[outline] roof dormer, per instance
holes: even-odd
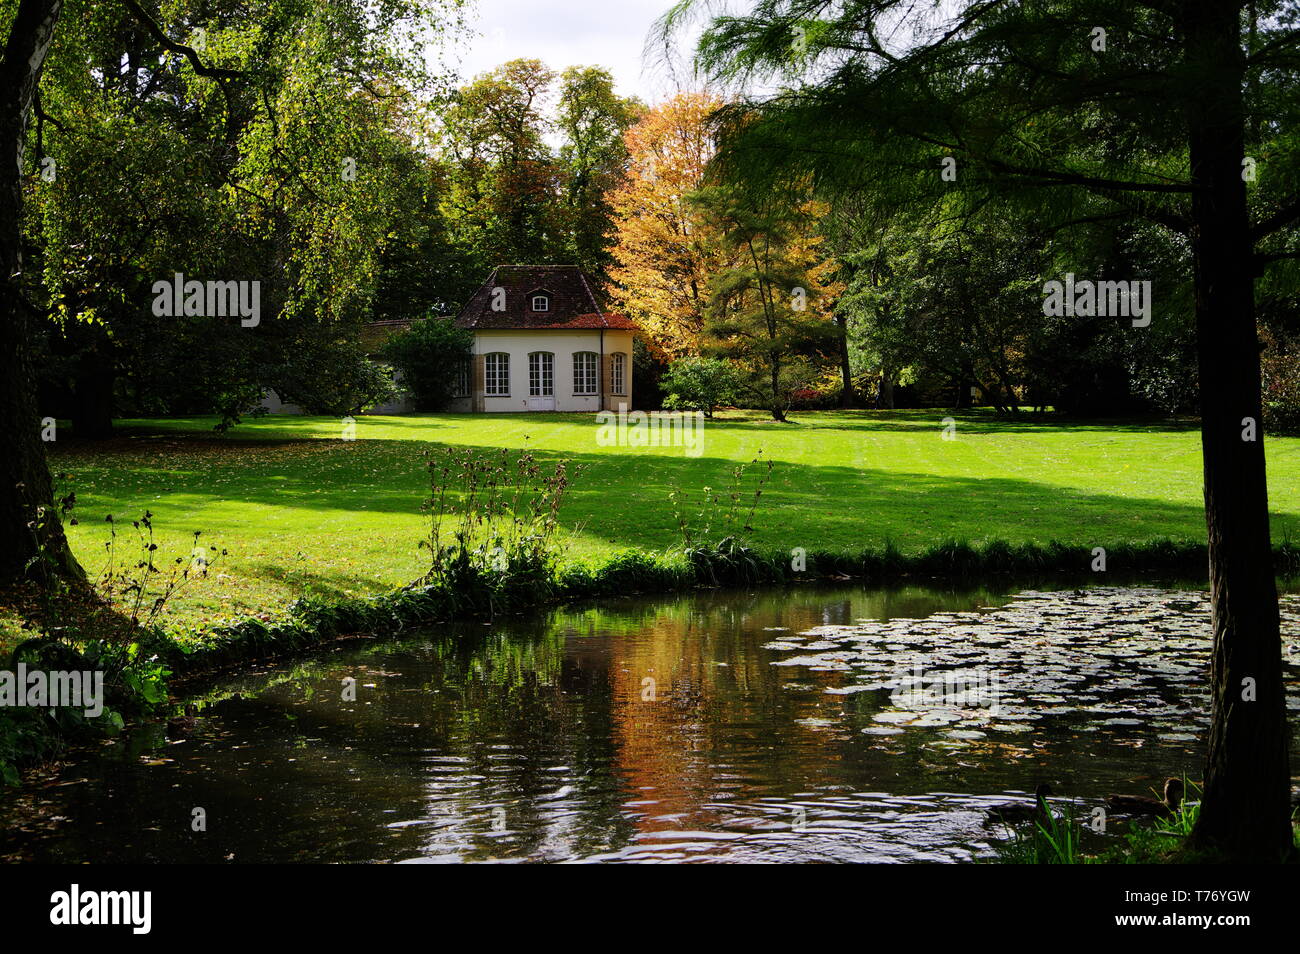
[[[544,288],[537,288],[527,294],[526,299],[526,307],[529,312],[539,314],[544,314],[552,312],[552,293]]]

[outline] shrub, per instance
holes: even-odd
[[[665,393],[664,407],[669,410],[702,410],[706,417],[712,417],[714,409],[719,406],[735,403],[740,386],[740,380],[736,370],[728,361],[712,358],[687,358],[673,363],[661,380],[660,386]]]
[[[1264,426],[1272,432],[1289,433],[1300,433],[1300,342],[1290,340],[1266,327],[1261,327],[1259,338],[1264,347],[1261,356],[1261,379]]]
[[[412,587],[439,586],[469,607],[486,607],[490,610],[518,603],[534,607],[553,597],[559,549],[554,540],[558,527],[558,513],[572,474],[568,461],[560,460],[548,474],[527,449],[514,456],[505,448],[494,454],[482,454],[472,449],[445,448],[428,463],[430,494],[422,507],[429,516],[428,534],[419,544],[430,552],[430,568]]]
[[[454,398],[457,378],[463,362],[469,360],[473,339],[471,331],[456,327],[449,318],[427,318],[413,322],[411,328],[387,340],[381,352],[382,357],[401,374],[402,385],[411,395],[419,410],[441,410]]]
[[[285,403],[299,405],[306,413],[339,416],[360,411],[393,399],[397,394],[390,370],[366,357],[356,344],[322,343],[320,347],[312,348],[298,354],[277,371],[274,382],[275,391]]]
[[[834,387],[804,387],[793,390],[789,397],[789,407],[793,410],[825,410],[839,407],[841,402],[841,390],[838,384]]]

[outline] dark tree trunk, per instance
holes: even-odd
[[[881,376],[876,403],[876,409],[895,409],[893,370],[887,366],[881,366]]]
[[[1213,709],[1201,815],[1194,834],[1195,844],[1220,850],[1235,860],[1277,861],[1290,852],[1288,737],[1281,663],[1278,604],[1271,555],[1264,452],[1262,443],[1259,353],[1255,320],[1251,241],[1245,187],[1241,174],[1244,149],[1243,74],[1237,5],[1216,0],[1201,0],[1183,7],[1187,58],[1199,86],[1189,98],[1189,139],[1193,186],[1193,233],[1195,306],[1197,319],[1205,496],[1214,641],[1212,668]],[[1255,440],[1243,438],[1251,421]]]
[[[840,404],[842,408],[851,408],[857,405],[857,397],[853,386],[848,339],[847,316],[843,315],[836,315],[834,319],[838,330],[838,337],[840,368],[842,383]]]
[[[963,360],[956,381],[957,393],[953,407],[959,409],[970,408],[973,403],[970,392],[971,388],[976,385],[973,367],[969,360]]]
[[[774,358],[771,363],[770,370],[771,403],[770,410],[773,420],[783,423],[786,419],[783,404],[780,398],[780,362]]]
[[[46,556],[68,575],[81,580],[85,577],[67,545],[54,505],[52,483],[47,463],[35,398],[35,382],[29,346],[33,317],[21,300],[21,245],[22,175],[26,126],[40,73],[61,9],[61,0],[20,0],[0,63],[0,270],[0,279],[7,285],[0,297],[0,445],[5,449],[0,455],[0,583],[23,578],[30,560],[43,548]]]

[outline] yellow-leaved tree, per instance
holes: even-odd
[[[649,110],[627,133],[628,169],[625,179],[609,196],[617,228],[611,277],[616,284],[614,299],[618,308],[646,332],[652,346],[672,357],[696,352],[708,304],[710,277],[728,265],[724,244],[714,228],[707,226],[687,198],[702,186],[707,165],[714,151],[707,118],[723,101],[706,93],[682,93]]]

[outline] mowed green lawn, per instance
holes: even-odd
[[[749,537],[760,548],[857,549],[891,540],[906,551],[947,539],[1072,542],[1096,546],[1161,537],[1204,540],[1199,435],[1193,426],[1166,423],[1070,425],[998,421],[986,415],[957,416],[956,440],[941,439],[942,411],[795,413],[793,423],[777,424],[756,414],[732,413],[706,423],[702,455],[690,458],[681,447],[599,447],[592,415],[436,415],[358,418],[354,440],[344,441],[336,418],[268,417],[242,424],[223,437],[212,432],[212,419],[122,421],[115,439],[101,445],[62,439],[51,446],[53,468],[67,474],[59,488],[76,491],[78,524],[71,531],[78,555],[91,572],[103,567],[108,513],[119,522],[152,511],[163,558],[189,554],[192,530],[229,551],[208,579],[182,592],[173,609],[193,622],[275,611],[303,593],[360,595],[400,586],[421,572],[422,499],[429,493],[424,461],[440,445],[531,448],[543,462],[565,457],[583,465],[562,511],[566,560],[594,559],[627,547],[663,550],[679,541],[668,493],[678,487],[697,501],[702,487],[726,488],[733,465],[761,454],[776,463]],[[1268,449],[1274,540],[1300,530],[1300,439],[1269,439]]]

